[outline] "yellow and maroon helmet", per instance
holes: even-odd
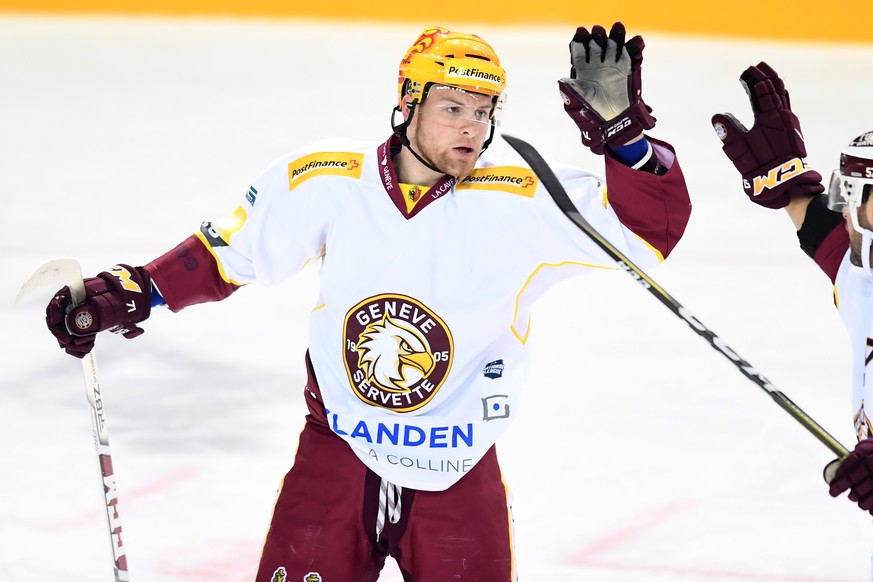
[[[441,171],[415,151],[410,144],[406,131],[413,118],[415,107],[426,99],[429,91],[435,85],[444,86],[491,96],[492,104],[489,123],[491,131],[483,144],[482,151],[492,142],[497,121],[495,116],[501,105],[506,84],[506,75],[493,48],[479,36],[451,31],[440,27],[432,27],[425,30],[411,46],[400,63],[398,77],[398,103],[392,113],[391,124],[394,132],[417,159],[432,170]],[[403,98],[408,95],[412,96],[411,103],[407,104],[409,115],[405,121],[397,119],[397,114],[401,112]]]
[[[479,36],[451,31],[440,27],[432,27],[425,30],[412,45],[400,63],[398,77],[398,103],[406,95],[412,95],[414,101],[420,103],[426,98],[429,88],[434,84],[443,85],[499,98],[506,85],[506,76],[495,50]]]

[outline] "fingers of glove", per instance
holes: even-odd
[[[46,322],[48,326],[56,325],[63,322],[65,317],[67,308],[71,302],[71,293],[68,286],[66,286],[57,291],[46,307]]]
[[[783,81],[778,74],[770,65],[763,61],[757,65],[757,69],[761,71],[772,83],[777,94],[781,99],[783,108],[791,110],[789,94],[786,89]]]
[[[834,477],[830,484],[829,493],[832,497],[836,497],[850,488],[854,484],[849,475],[852,469],[859,461],[856,456],[849,455],[842,461],[837,469]]]
[[[830,496],[837,497],[847,490],[850,485],[848,480],[842,479],[834,479],[831,483],[828,491]]]
[[[94,348],[96,335],[91,335],[86,337],[79,337],[71,336],[71,342],[63,347],[67,353],[73,356],[81,359]]]
[[[852,487],[850,491],[849,498],[853,501],[860,503],[866,501],[872,505],[864,508],[865,509],[873,508],[873,477],[868,473],[866,477]]]
[[[600,62],[603,62],[605,58],[608,41],[607,33],[604,27],[600,25],[596,25],[592,28],[591,35],[591,42],[589,44],[589,48],[591,56],[591,62],[598,58]]]
[[[590,58],[589,51],[590,32],[584,27],[578,27],[576,32],[569,46],[571,58],[571,70],[570,77],[576,78],[576,69],[589,62]]]
[[[873,510],[873,495],[869,495],[865,496],[862,496],[857,502],[860,508],[866,511],[870,511]]]
[[[46,315],[45,319],[47,327],[52,334],[57,340],[60,347],[65,348],[72,340],[69,332],[65,324],[66,312],[72,301],[69,287],[64,287],[57,291],[46,307]]]
[[[781,106],[781,101],[771,80],[767,78],[765,74],[755,67],[749,67],[741,75],[740,80],[746,91],[749,96],[753,111],[757,115],[762,112],[771,111]]]
[[[126,331],[122,332],[122,335],[127,339],[133,339],[143,334],[144,333],[144,329],[134,324],[128,324]]]
[[[870,479],[873,475],[868,464],[865,460],[852,452],[847,458],[848,463],[845,462],[837,471],[837,478],[844,478],[848,480],[852,488],[866,480]]]
[[[639,70],[641,64],[643,59],[643,50],[645,46],[644,40],[641,36],[637,35],[626,41],[624,45],[625,50],[631,59],[632,65],[632,70]]]
[[[615,22],[611,28],[609,34],[610,48],[614,51],[614,55],[611,53],[607,55],[607,58],[611,58],[617,62],[621,57],[624,49],[626,34],[625,26],[620,22]]]
[[[785,93],[784,83],[775,70],[770,65],[763,61],[760,61],[755,67],[763,76],[771,81],[776,91],[780,96]]]
[[[591,34],[586,27],[580,25],[577,29],[572,40],[574,42],[582,44],[587,45],[590,38]]]

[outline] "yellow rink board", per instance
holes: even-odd
[[[714,36],[780,40],[873,43],[873,0],[798,0],[794,2],[763,0],[670,1],[666,0],[612,0],[608,2],[512,0],[492,2],[461,2],[422,0],[388,2],[339,0],[318,1],[312,0],[42,0],[0,0],[0,13],[143,15],[151,16],[336,19],[411,23],[417,27],[446,22],[466,22],[493,25],[564,24],[571,26],[599,23],[608,24],[620,19],[631,30]]]

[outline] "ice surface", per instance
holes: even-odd
[[[49,257],[75,256],[89,275],[120,261],[139,265],[168,250],[206,220],[225,215],[263,167],[295,146],[328,136],[387,138],[399,56],[424,25],[297,22],[18,18],[0,17],[0,181],[6,216],[0,235],[0,323],[3,339],[0,423],[0,581],[55,579],[73,582],[111,579],[110,554],[79,363],[60,353],[41,321],[51,289],[43,289],[12,311],[11,301],[32,269]],[[559,286],[539,303],[533,322],[534,363],[516,424],[499,446],[506,479],[514,493],[518,567],[522,581],[859,582],[870,579],[871,519],[845,499],[830,499],[820,473],[831,454],[683,323],[622,273],[599,273]],[[154,314],[141,338],[100,337],[99,358],[132,581],[243,582],[253,577],[277,486],[291,462],[305,411],[301,396],[307,315],[317,297],[312,269],[275,288],[248,288],[221,304]],[[849,139],[871,127],[873,47],[757,43],[645,34],[644,95],[659,121],[654,133],[677,146],[695,207],[686,235],[669,261],[650,275],[839,439],[852,444],[848,341],[832,305],[830,283],[799,250],[787,216],[749,205],[708,121],[712,113],[729,110],[751,124],[751,112],[737,77],[746,66],[765,59],[785,77],[808,141],[809,161],[826,175]],[[555,81],[568,71],[567,30],[476,27],[502,54],[511,87],[501,129],[529,140],[549,157],[601,170],[603,162],[580,147],[576,129],[563,113]],[[398,570],[389,562],[382,579],[399,582]]]

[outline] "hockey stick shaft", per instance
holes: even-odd
[[[761,388],[784,410],[841,459],[848,455],[849,450],[776,387],[763,375],[683,306],[588,223],[573,204],[563,187],[547,163],[533,146],[518,138],[503,133],[503,138],[513,147],[530,166],[563,213],[626,272],[670,310],[684,321],[699,335],[737,367],[742,374]]]
[[[127,564],[126,549],[122,537],[122,528],[118,511],[118,498],[109,442],[105,410],[97,372],[96,357],[93,350],[82,359],[83,378],[92,421],[91,425],[101,476],[104,504],[109,530],[112,551],[115,582],[130,582]],[[85,299],[85,289],[80,267],[77,261],[70,259],[54,259],[38,267],[23,285],[15,300],[16,303],[24,296],[37,287],[50,283],[66,285],[70,288],[72,305],[80,305]]]

